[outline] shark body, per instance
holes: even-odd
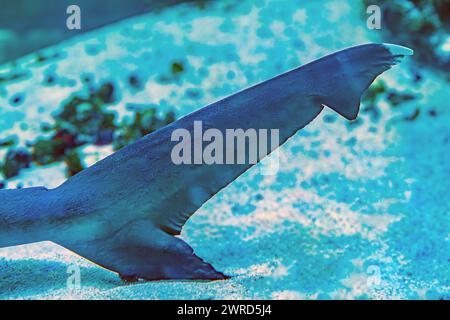
[[[0,191],[0,247],[50,240],[103,267],[118,273],[124,280],[196,279],[215,280],[228,278],[197,256],[189,245],[178,237],[184,224],[206,201],[250,168],[252,164],[218,165],[175,165],[171,160],[171,151],[174,145],[171,139],[172,131],[181,128],[193,131],[194,121],[202,121],[204,129],[214,128],[223,132],[229,128],[254,129],[279,129],[280,145],[313,120],[327,106],[349,120],[355,119],[358,114],[361,96],[377,76],[399,62],[401,57],[413,54],[409,48],[387,44],[366,44],[337,52],[244,90],[196,111],[122,149],[69,179],[56,189],[36,188]]]

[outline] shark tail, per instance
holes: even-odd
[[[196,169],[195,179],[188,180],[185,174],[177,176],[176,182],[201,186],[200,192],[188,193],[185,188],[180,188],[165,197],[165,205],[158,209],[163,214],[152,216],[150,220],[130,217],[121,219],[90,218],[82,212],[96,207],[96,197],[89,193],[86,199],[92,201],[90,208],[79,196],[78,192],[98,181],[103,190],[97,194],[104,197],[117,190],[109,187],[108,180],[100,180],[114,175],[104,169],[109,167],[103,161],[103,167],[99,165],[74,177],[66,186],[53,191],[41,188],[0,192],[0,247],[45,240],[51,240],[103,267],[116,272],[125,280],[132,281],[140,278],[149,280],[172,279],[193,279],[220,280],[228,277],[194,254],[192,248],[180,239],[175,237],[192,214],[206,201],[246,170],[225,172],[223,167],[214,171],[221,173],[214,176],[207,165]],[[311,104],[328,106],[347,119],[355,119],[358,113],[361,96],[377,76],[399,62],[402,57],[413,54],[411,49],[389,44],[367,44],[337,52],[228,98],[228,103],[245,105],[250,95],[268,97],[267,92],[277,94],[284,90],[303,90],[301,97],[295,97],[294,102],[302,102],[307,105]],[[103,204],[95,209],[106,214],[118,203]],[[115,212],[137,209],[127,201],[122,207],[114,208]],[[119,162],[109,157],[114,169]],[[119,185],[122,189],[125,184],[121,180]],[[139,163],[129,160],[129,165]],[[134,150],[131,156],[138,157]],[[123,193],[132,199],[130,193]],[[135,148],[140,151],[143,145]],[[289,120],[286,116],[281,120]],[[123,154],[118,159],[122,161]]]

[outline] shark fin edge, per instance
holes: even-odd
[[[128,227],[114,237],[106,239],[101,239],[88,243],[81,242],[60,244],[65,248],[90,261],[100,267],[117,273],[124,282],[135,282],[139,280],[153,281],[164,280],[200,280],[211,281],[228,279],[229,277],[218,271],[210,264],[206,262],[195,254],[193,249],[184,241],[158,229],[152,229],[151,225],[144,222],[138,222],[133,226]]]
[[[187,243],[180,239],[172,236],[167,235],[164,237],[165,243],[164,248],[159,248],[155,252],[153,247],[147,252],[148,256],[141,251],[132,258],[128,260],[128,265],[125,270],[118,273],[122,280],[129,282],[133,282],[139,279],[148,281],[169,280],[204,280],[208,281],[223,280],[230,278],[221,272],[217,271],[213,266],[194,254],[193,250]]]
[[[326,92],[322,92],[318,97],[321,104],[330,108],[342,116],[349,120],[355,120],[358,114],[362,95],[378,76],[400,62],[403,57],[414,54],[412,50],[408,48],[396,45],[388,44],[367,44],[350,48],[320,59],[326,72],[325,76],[330,78],[328,83]]]

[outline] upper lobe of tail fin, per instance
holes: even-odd
[[[408,48],[396,45],[388,44],[366,44],[340,51],[313,62],[306,66],[311,68],[311,72],[315,74],[320,73],[321,79],[326,78],[320,87],[319,99],[322,104],[329,107],[344,117],[350,120],[354,120],[358,114],[361,96],[375,79],[379,75],[401,61],[404,56],[413,54],[412,50]]]

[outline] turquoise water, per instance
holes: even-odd
[[[385,88],[380,93],[365,96],[358,120],[350,123],[327,110],[281,148],[281,171],[275,176],[262,176],[257,168],[249,171],[212,199],[191,218],[184,228],[182,236],[200,256],[233,278],[218,282],[154,282],[125,285],[113,274],[97,267],[49,242],[0,250],[0,298],[167,299],[255,299],[448,299],[450,295],[450,199],[449,84],[442,74],[418,64],[414,57],[380,77],[374,86]],[[367,30],[363,7],[355,6],[353,1],[326,2],[284,1],[238,2],[222,1],[204,6],[180,5],[162,11],[133,18],[62,43],[43,52],[44,60],[30,54],[15,65],[3,66],[3,74],[20,74],[19,79],[0,83],[0,140],[15,137],[15,147],[27,148],[27,144],[50,134],[42,129],[42,125],[55,123],[55,116],[74,95],[87,96],[90,90],[84,79],[89,76],[94,89],[109,81],[115,85],[115,100],[104,107],[113,114],[115,123],[132,122],[134,106],[155,107],[161,117],[172,110],[179,117],[221,97],[342,48],[368,42],[397,42],[395,37],[387,39],[382,30]],[[4,181],[7,187],[44,185],[50,187],[58,186],[66,177],[66,164],[60,160],[44,166],[33,164],[15,177]],[[85,167],[114,151],[112,145],[98,146],[89,142],[77,150]],[[81,268],[81,289],[67,289],[67,267],[75,264]],[[409,94],[414,98],[397,103],[394,98],[400,94]],[[129,85],[131,74],[139,79],[140,86]],[[0,157],[4,157],[8,148],[0,148]],[[47,82],[49,74],[56,80]]]

